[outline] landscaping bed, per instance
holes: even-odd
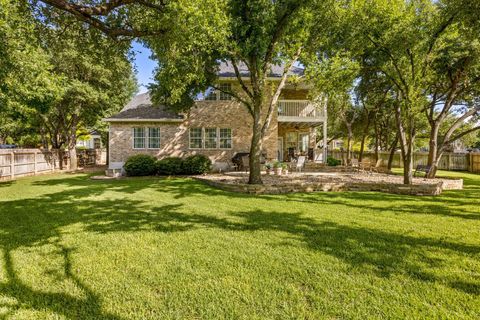
[[[413,185],[404,185],[402,176],[389,174],[369,173],[343,173],[339,172],[333,173],[320,172],[310,173],[292,173],[288,175],[263,175],[263,185],[248,185],[248,174],[235,172],[236,173],[216,174],[211,174],[195,178],[203,181],[212,186],[228,191],[255,194],[280,194],[298,192],[343,191],[377,191],[396,194],[423,195],[438,195],[444,190],[459,190],[463,188],[463,179],[444,179],[438,178],[434,179],[414,178]]]

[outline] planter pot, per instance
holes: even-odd
[[[272,169],[269,173],[270,175],[274,175],[275,173],[274,169],[273,171]]]
[[[283,173],[284,175],[288,175],[289,171],[288,169],[283,169]]]
[[[282,168],[276,168],[275,171],[276,176],[277,175],[281,175],[282,173]]]
[[[271,174],[271,169],[268,169],[267,167],[266,172],[267,175]]]

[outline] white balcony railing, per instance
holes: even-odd
[[[278,112],[278,117],[287,117],[310,118],[320,118],[324,117],[324,109],[320,104],[316,103],[306,100],[279,100],[277,104]]]

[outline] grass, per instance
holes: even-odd
[[[269,196],[251,196],[223,192],[189,179],[131,179],[115,181],[92,181],[85,175],[57,175],[26,178],[0,184],[0,318],[17,319],[334,319],[409,319],[432,318],[478,319],[480,312],[480,176],[466,173],[447,173],[465,179],[465,190],[445,192],[439,197],[400,196],[380,193],[324,193]]]

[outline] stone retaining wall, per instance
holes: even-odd
[[[438,195],[444,190],[461,189],[463,185],[463,180],[456,180],[442,181],[437,183],[408,185],[387,183],[374,183],[334,182],[304,183],[294,184],[258,185],[254,185],[214,181],[207,178],[200,177],[196,177],[197,180],[203,181],[209,185],[226,191],[253,194],[281,194],[301,192],[339,191],[375,191],[395,194],[412,195],[424,195],[429,196]]]

